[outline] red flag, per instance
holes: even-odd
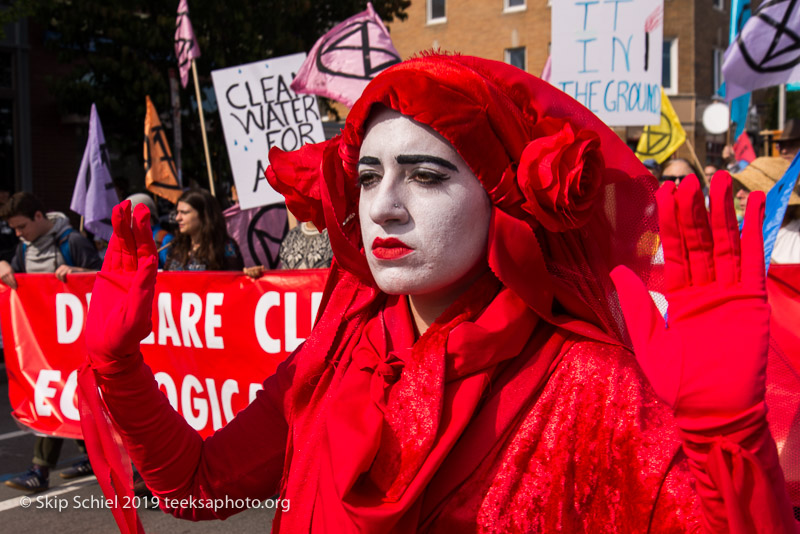
[[[756,159],[756,155],[750,139],[746,131],[743,131],[733,146],[736,161],[746,161],[749,163]]]

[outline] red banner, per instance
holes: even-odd
[[[223,426],[253,399],[263,380],[309,335],[320,302],[327,270],[281,271],[253,280],[237,273],[216,272],[188,273],[163,272],[158,274],[153,313],[153,333],[141,343],[142,354],[171,403],[204,437]],[[0,316],[13,417],[39,433],[72,438],[81,438],[76,390],[78,368],[85,359],[83,332],[95,274],[71,274],[68,283],[62,283],[51,274],[17,275],[17,291],[0,284]]]
[[[273,373],[278,364],[308,336],[320,301],[327,270],[313,271],[279,271],[255,281],[235,273],[162,273],[158,274],[153,314],[154,333],[142,344],[143,355],[172,404],[203,436],[211,435],[251,401],[264,379]],[[9,380],[9,392],[14,418],[41,434],[80,438],[76,392],[77,369],[84,360],[83,330],[94,274],[72,274],[65,285],[50,274],[34,275],[16,275],[19,287],[15,292],[0,283],[0,314]],[[800,265],[772,265],[767,285],[772,311],[771,329],[773,336],[767,376],[768,418],[777,443],[794,503],[800,506],[800,329],[797,322],[800,315]]]

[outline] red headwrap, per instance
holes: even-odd
[[[602,332],[579,332],[600,339],[627,340],[609,273],[618,264],[626,264],[652,285],[651,258],[657,248],[657,226],[653,193],[657,182],[620,138],[587,109],[549,84],[505,63],[457,55],[427,54],[389,68],[371,82],[349,114],[342,135],[290,154],[273,147],[266,179],[285,196],[288,208],[302,219],[312,220],[320,229],[327,226],[337,263],[369,285],[374,286],[361,246],[357,216],[358,194],[356,172],[359,150],[373,106],[383,105],[432,128],[449,141],[482,183],[494,206],[488,246],[489,265],[499,279],[541,316],[569,328],[553,311],[555,306],[598,327]]]

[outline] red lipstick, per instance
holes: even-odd
[[[414,251],[413,249],[398,239],[393,237],[385,239],[378,237],[376,237],[372,244],[372,254],[377,258],[383,260],[391,260],[398,259]]]

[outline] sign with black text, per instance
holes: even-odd
[[[663,0],[561,0],[552,3],[551,45],[551,84],[563,90],[593,112],[607,124],[613,126],[658,124],[661,118],[661,97],[663,38]]]
[[[325,140],[316,97],[312,95],[295,93],[290,86],[305,58],[306,53],[300,53],[218,70],[211,73],[230,162],[241,208],[244,210],[277,202],[283,202],[283,197],[271,188],[263,174],[268,165],[268,151],[276,146],[286,151],[296,150],[307,143],[317,143]]]

